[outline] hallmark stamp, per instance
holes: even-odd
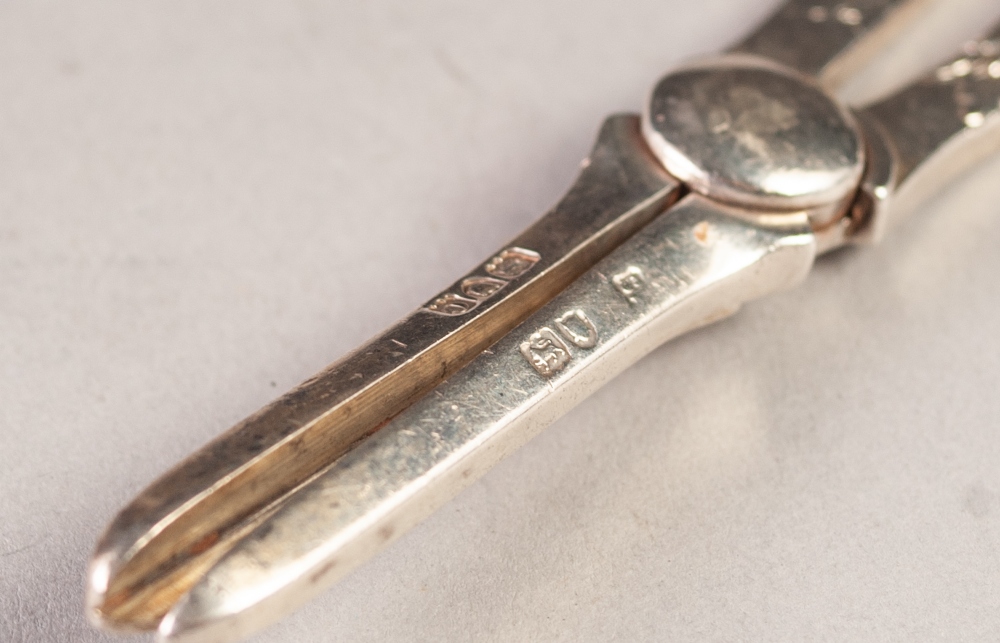
[[[507,285],[509,282],[489,277],[471,277],[464,280],[459,288],[465,296],[480,301],[490,298],[497,292]]]
[[[429,304],[423,307],[424,311],[445,316],[459,316],[469,313],[508,285],[510,281],[527,273],[542,258],[537,252],[517,247],[512,247],[502,251],[485,264],[484,270],[492,276],[472,275],[464,279],[457,287],[458,292],[444,292]]]
[[[460,296],[452,293],[445,293],[426,306],[426,310],[430,312],[445,316],[457,316],[465,314],[476,308],[479,304],[479,300]]]
[[[561,335],[567,340],[578,347],[586,349],[593,348],[596,344],[598,337],[597,329],[592,322],[582,310],[577,309],[565,313],[556,320],[554,324]]]
[[[569,347],[564,340],[557,335],[551,328],[543,327],[520,344],[520,352],[539,374],[548,378],[562,370],[572,357]]]
[[[630,266],[624,271],[613,276],[612,282],[616,289],[631,303],[638,303],[635,295],[644,289],[646,283],[644,274],[641,269],[635,266]]]
[[[594,324],[582,310],[574,309],[561,315],[552,323],[556,330],[546,326],[529,336],[528,340],[520,344],[520,352],[536,371],[544,377],[550,377],[563,370],[573,357],[569,344],[584,349],[594,348],[598,340],[598,332]]]
[[[537,252],[517,247],[512,247],[501,252],[487,263],[485,267],[486,272],[495,277],[507,280],[513,280],[528,272],[541,258]]]

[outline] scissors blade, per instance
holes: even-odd
[[[188,643],[237,640],[278,619],[375,554],[580,401],[664,341],[734,312],[745,301],[799,283],[811,267],[816,248],[806,213],[748,216],[743,210],[717,204],[699,195],[689,195],[595,266],[516,329],[291,496],[267,521],[243,538],[203,576],[164,619],[159,632],[165,640]]]
[[[682,185],[663,171],[644,145],[635,117],[619,116],[608,119],[577,183],[553,210],[513,242],[410,317],[237,426],[156,481],[117,516],[99,542],[89,572],[88,613],[92,621],[106,628],[130,630],[169,629],[165,614],[178,624],[176,607],[228,551],[271,523],[269,518],[326,468],[389,427],[384,425],[553,298],[579,276],[682,196]],[[782,12],[797,11],[826,37],[821,71],[834,61],[855,56],[850,52],[882,42],[925,0],[870,0],[860,22],[852,25],[853,15],[831,14],[836,20],[818,20],[814,7],[839,8],[833,2],[792,0]],[[760,32],[741,45],[743,53],[768,54],[751,43],[785,37],[774,18]],[[539,345],[570,341],[556,329],[529,341],[528,355]],[[569,334],[588,331],[585,320],[563,319]],[[755,219],[755,235],[771,225],[766,217]],[[813,44],[799,38],[790,48],[805,48]],[[620,277],[627,290],[637,274]],[[534,356],[541,365],[559,357]],[[802,28],[795,22],[782,29]]]
[[[178,643],[238,640],[277,619],[346,574],[401,535],[570,408],[660,344],[683,333],[733,313],[744,302],[802,282],[820,248],[807,214],[754,212],[726,206],[692,193],[645,227],[470,364],[289,497],[265,523],[245,536],[201,578],[165,618],[159,631],[163,639]],[[954,69],[955,61],[861,112],[907,123],[914,132],[928,130],[918,156],[892,152],[886,159],[889,192],[906,193],[913,177],[942,162],[955,163],[978,151],[1000,145],[1000,132],[955,112],[955,82],[972,91],[978,102],[959,101],[969,110],[983,109],[985,121],[1000,116],[1000,70],[993,79],[981,55],[971,64],[980,71],[973,85],[947,76],[941,69]],[[978,50],[1000,57],[1000,29],[976,45]],[[897,141],[891,137],[869,141],[872,147],[887,149]],[[945,124],[938,122],[942,110],[952,116]]]
[[[268,507],[460,368],[677,199],[681,191],[679,181],[669,176],[648,154],[635,117],[624,115],[607,119],[576,183],[555,207],[503,249],[409,317],[205,446],[147,488],[113,520],[99,543],[91,565],[88,603],[90,618],[105,627],[130,630],[154,629],[165,612],[208,565],[232,542],[266,515]]]

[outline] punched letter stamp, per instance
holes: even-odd
[[[638,303],[635,295],[645,287],[645,278],[641,269],[635,266],[631,266],[624,271],[613,276],[612,282],[616,289],[631,303]]]
[[[485,269],[487,273],[502,279],[511,280],[521,276],[530,270],[541,258],[537,252],[517,247],[512,247],[503,251],[486,264]]]
[[[521,343],[520,348],[521,353],[535,369],[538,373],[546,377],[552,376],[563,369],[572,357],[569,347],[564,340],[557,335],[551,328],[543,327],[529,337],[527,341]]]
[[[565,313],[556,320],[554,324],[562,336],[575,345],[585,349],[592,348],[596,345],[598,334],[595,326],[582,310],[577,309]]]

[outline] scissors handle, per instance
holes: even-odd
[[[249,531],[199,579],[164,619],[160,634],[170,641],[199,641],[241,636],[256,630],[304,602],[376,553],[585,397],[660,344],[694,328],[732,314],[744,302],[793,285],[803,280],[817,253],[833,247],[825,230],[816,231],[807,211],[768,210],[728,206],[694,192],[663,213],[471,363],[294,493],[262,524]],[[858,113],[870,154],[867,181],[855,195],[860,208],[879,168],[885,169],[883,210],[894,190],[906,195],[915,179],[941,163],[968,163],[973,152],[1000,145],[1000,65],[1000,41],[988,37],[931,75]]]
[[[1000,23],[986,36],[968,42],[960,54],[890,96],[855,111],[869,144],[867,170],[857,206],[864,211],[854,218],[862,225],[855,236],[858,241],[876,241],[882,237],[891,220],[901,218],[956,177],[1000,148]]]
[[[877,104],[851,113],[815,84],[814,75],[830,90],[907,21],[928,0],[792,0],[735,50],[718,68],[691,67],[662,83],[643,119],[625,115],[608,118],[576,184],[553,210],[504,248],[402,322],[238,425],[155,482],[118,515],[98,544],[89,575],[88,610],[92,620],[109,629],[159,629],[165,636],[225,641],[274,619],[378,550],[530,436],[656,345],[692,328],[731,313],[744,301],[800,281],[817,253],[881,231],[889,198],[934,188],[1000,140],[1000,44],[996,33],[935,73]],[[651,151],[690,170],[687,187],[665,171]],[[671,145],[648,147],[654,133]]]
[[[855,0],[849,3],[838,0],[789,0],[757,30],[732,49],[733,53],[756,54],[784,64],[817,79],[829,90],[836,89],[876,54],[924,9],[932,3],[928,0]]]

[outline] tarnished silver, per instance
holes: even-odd
[[[714,199],[754,208],[822,210],[828,219],[842,209],[860,180],[864,166],[864,144],[851,113],[808,77],[766,59],[743,55],[717,58],[679,68],[662,79],[655,85],[643,116],[643,131],[650,148],[668,171],[692,189]]]
[[[854,0],[847,2],[840,0],[789,0],[759,28],[731,50],[735,53],[753,54],[770,59],[815,78],[827,89],[836,89],[873,57],[924,9],[931,4],[932,0]]]
[[[857,219],[863,223],[855,236],[860,240],[878,241],[888,225],[890,202],[893,217],[903,215],[975,163],[1000,149],[1000,24],[984,37],[966,43],[960,55],[890,96],[857,111],[857,116],[864,128],[869,147],[869,162],[857,208],[867,211]]]
[[[248,634],[308,598],[400,535],[552,421],[658,345],[682,333],[732,314],[746,301],[804,280],[815,256],[815,244],[806,214],[751,214],[692,195],[653,222],[473,362],[294,494],[265,524],[251,532],[217,563],[164,619],[160,634],[181,641],[231,640]]]
[[[575,185],[551,211],[486,261],[407,318],[227,432],[158,479],[117,516],[100,541],[91,568],[88,604],[92,620],[107,628],[127,630],[153,629],[166,611],[226,548],[266,514],[267,508],[481,352],[674,201],[680,193],[680,183],[655,163],[642,141],[637,118],[613,115],[606,121]]]
[[[178,641],[220,641],[243,637],[316,593],[385,546],[589,394],[663,342],[682,333],[732,314],[746,301],[804,280],[815,256],[815,243],[806,214],[751,214],[692,195],[653,222],[473,362],[294,494],[265,524],[252,531],[215,565],[163,620],[160,635]]]
[[[644,115],[609,118],[577,183],[552,213],[404,322],[248,420],[153,484],[111,523],[91,562],[87,610],[94,623],[118,629],[157,629],[163,640],[213,642],[236,640],[279,618],[384,547],[590,393],[663,341],[731,314],[746,301],[802,281],[817,255],[842,245],[878,239],[890,219],[982,155],[1000,147],[1000,31],[968,45],[960,57],[885,99],[852,112],[826,92],[927,3],[923,0],[835,2],[793,0],[728,55],[681,67],[656,83]],[[663,212],[685,189],[690,194]]]

